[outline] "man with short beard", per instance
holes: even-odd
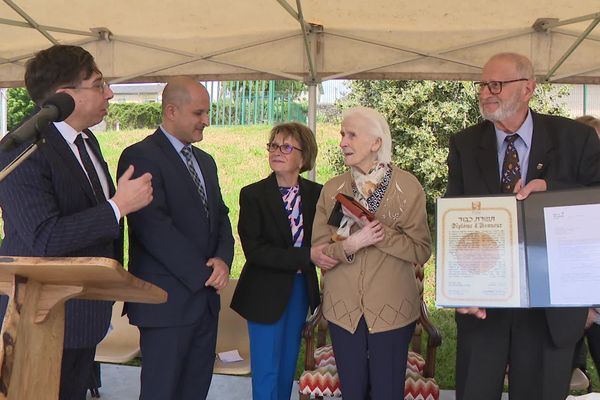
[[[492,57],[483,68],[482,81],[478,82],[480,111],[486,121],[466,129],[450,138],[448,162],[448,182],[446,197],[490,195],[509,192],[515,193],[518,200],[524,200],[531,192],[579,187],[600,183],[600,142],[593,129],[566,118],[539,114],[529,109],[529,103],[536,85],[532,63],[524,56],[511,53],[501,53]],[[488,309],[472,307],[456,309],[457,337],[456,392],[458,400],[487,400],[500,399],[506,369],[509,365],[509,396],[511,400],[564,400],[568,393],[574,345],[582,335],[588,308],[517,309]]]

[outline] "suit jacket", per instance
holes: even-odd
[[[229,267],[232,261],[234,241],[228,216],[228,210],[222,198],[217,175],[217,168],[213,158],[203,150],[193,147],[193,154],[200,166],[205,182],[209,213],[207,218],[199,193],[185,164],[160,128],[155,133],[124,150],[119,161],[118,174],[122,174],[130,164],[134,164],[136,177],[150,171],[152,175],[153,199],[149,206],[128,215],[129,237],[129,272],[140,278],[156,285],[168,292],[167,303],[153,305],[128,302],[126,310],[131,323],[143,327],[160,327],[188,325],[195,322],[206,312],[218,313],[220,306],[220,297],[213,288],[204,286],[213,270],[205,265],[209,258],[220,257]]]
[[[566,118],[539,114],[532,112],[533,124],[533,134],[528,164],[527,182],[537,178],[546,180],[548,190],[563,189],[596,184],[600,183],[600,142],[594,129]],[[487,120],[450,138],[448,162],[448,176],[447,197],[467,195],[472,196],[501,193],[496,139],[494,125]],[[557,346],[572,344],[582,336],[588,309],[562,308],[546,309],[546,317],[552,339]]]
[[[108,202],[97,204],[89,181],[83,169],[59,131],[51,124],[42,134],[46,141],[33,155],[14,170],[0,185],[0,204],[3,214],[5,237],[0,248],[0,254],[9,256],[62,257],[90,256],[112,258],[122,262],[122,227],[118,224],[112,208]],[[106,334],[110,322],[112,302],[101,301],[71,300],[66,303],[65,348],[94,347]],[[108,179],[110,196],[114,194],[115,189],[97,140],[90,131],[86,131],[88,143],[100,162]],[[0,166],[4,167],[31,143],[26,143],[10,153],[0,152]]]
[[[275,173],[268,177],[243,188],[240,193],[240,208],[238,231],[246,260],[231,303],[231,308],[250,321],[261,323],[273,323],[280,319],[289,301],[297,271],[301,270],[306,280],[310,308],[314,311],[320,301],[318,284],[315,266],[310,259],[310,252],[313,220],[315,215],[315,209],[322,185],[299,177],[299,191],[301,199],[304,233],[302,247],[293,247],[291,231],[287,214],[284,208]]]

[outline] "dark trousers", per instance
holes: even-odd
[[[402,328],[384,332],[370,334],[364,318],[361,319],[356,330],[353,334],[329,321],[329,327],[339,376],[343,400],[403,400],[408,349],[415,327],[414,323]]]
[[[140,344],[142,356],[141,387],[140,400],[201,400],[206,398],[211,383],[214,364],[217,333],[218,317],[207,310],[197,322],[189,326],[166,327],[140,327]]]
[[[593,323],[585,332],[585,336],[577,343],[575,351],[573,366],[580,368],[585,371],[587,370],[586,364],[587,362],[587,354],[585,344],[585,338],[587,338],[587,343],[591,357],[596,367],[596,369],[600,377],[600,325]]]
[[[64,349],[61,365],[61,372],[59,396],[59,400],[85,400],[91,373],[92,373],[95,354],[95,347],[91,348],[75,349]]]
[[[511,400],[564,400],[568,394],[574,346],[556,347],[551,340],[544,309],[487,309],[487,319],[482,320],[470,315],[456,314],[457,332],[456,395],[457,400],[499,400],[503,389],[503,382],[507,364],[509,367],[509,396]]]

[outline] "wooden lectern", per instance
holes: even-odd
[[[116,300],[146,303],[161,303],[166,301],[167,295],[165,291],[130,274],[115,260],[97,257],[58,258],[0,257],[0,292],[11,297],[2,328],[0,347],[0,399],[17,400],[58,400],[62,353],[63,349],[65,314],[65,301],[73,298],[93,300]]]

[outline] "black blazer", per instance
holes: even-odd
[[[198,191],[184,162],[162,131],[158,131],[124,150],[119,161],[118,172],[119,176],[133,163],[136,177],[148,172],[152,173],[153,200],[147,207],[128,215],[129,233],[129,272],[140,278],[156,285],[168,292],[167,303],[160,304],[127,303],[126,311],[132,324],[145,327],[159,327],[188,325],[195,322],[207,311],[217,316],[220,307],[220,297],[213,288],[203,286],[212,273],[212,268],[206,266],[207,260],[214,257],[222,258],[229,267],[232,263],[234,242],[227,208],[223,201],[217,175],[217,168],[213,157],[193,146],[193,154],[200,166],[205,183],[209,212],[207,217]]]
[[[0,255],[13,256],[108,257],[122,262],[122,227],[118,224],[111,206],[107,201],[97,204],[86,174],[61,134],[51,123],[42,134],[46,141],[33,155],[14,170],[0,185],[0,203],[3,213],[5,237],[0,248]],[[106,333],[110,322],[112,303],[103,301],[71,300],[66,303],[65,330],[65,348],[95,347]],[[108,179],[110,196],[114,194],[115,189],[106,163],[103,158],[96,137],[87,130],[88,143],[99,160]],[[30,143],[26,143],[10,153],[0,152],[0,166],[4,167]]]
[[[546,181],[549,190],[563,189],[600,184],[600,142],[594,129],[590,127],[566,118],[539,114],[532,112],[533,124],[533,132],[527,176],[527,182],[538,178]],[[481,195],[501,193],[496,139],[494,126],[490,121],[485,121],[450,137],[449,147],[447,197]],[[588,308],[548,308],[546,312],[546,318],[553,341],[558,347],[575,342],[582,336]]]
[[[311,237],[316,205],[322,185],[299,177],[299,192],[301,196],[304,233],[302,248],[293,247],[290,227],[274,173],[268,177],[243,188],[240,193],[240,205],[238,231],[246,260],[232,300],[231,307],[247,320],[260,323],[274,323],[281,317],[289,301],[294,279],[298,270],[303,272],[306,280],[310,307],[313,312],[320,302],[318,282],[315,267],[310,258]]]

